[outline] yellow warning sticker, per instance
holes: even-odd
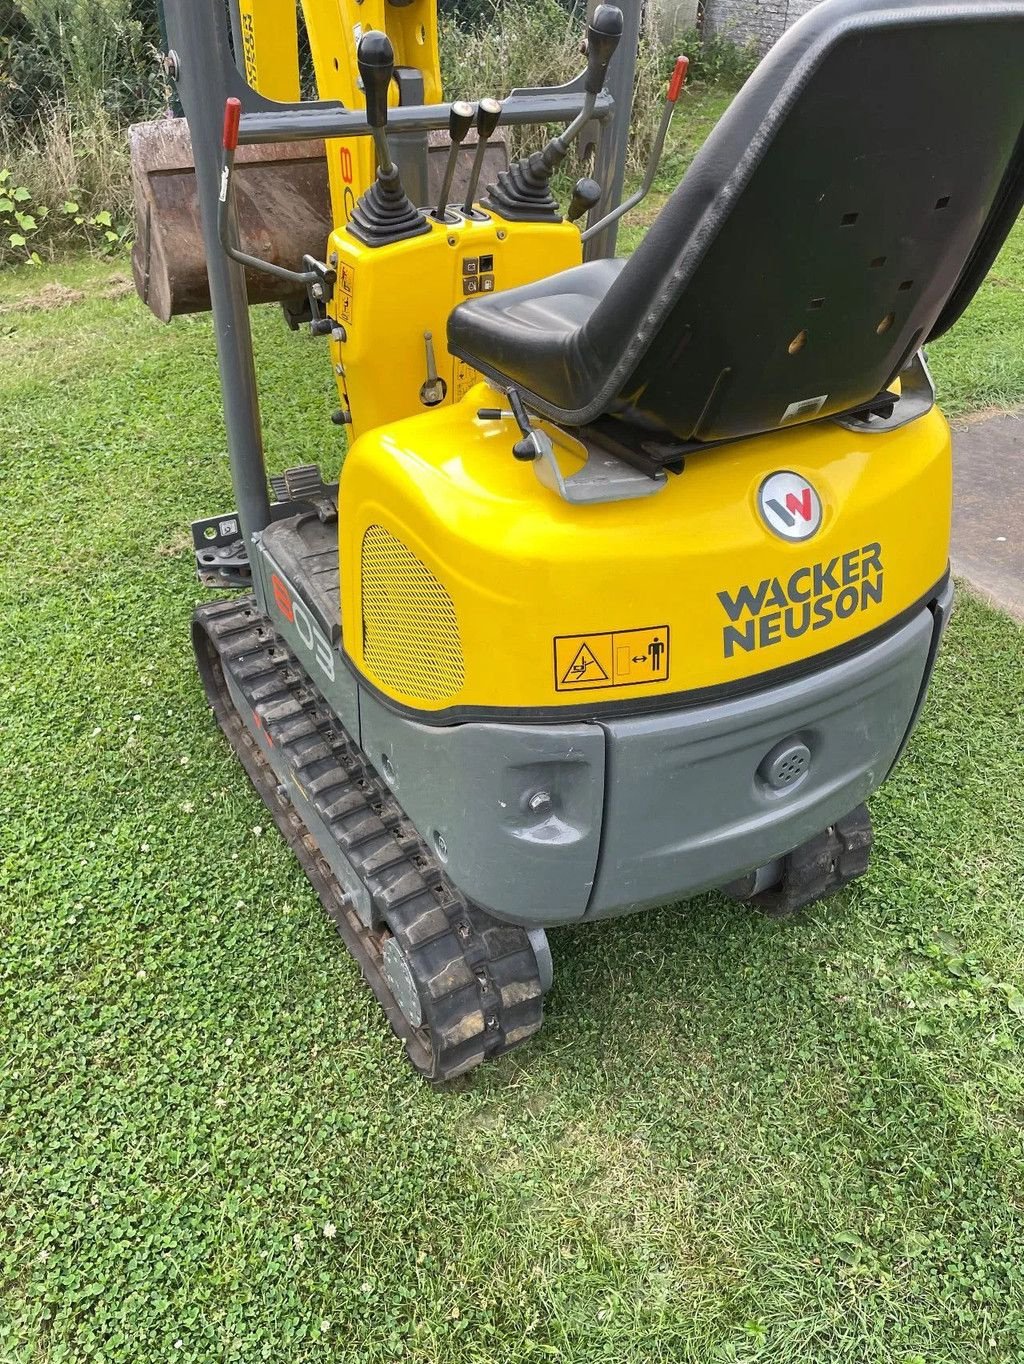
[[[337,320],[344,324],[351,324],[353,320],[354,282],[354,269],[350,264],[342,263],[339,269],[338,283],[339,287],[335,295],[335,299],[338,310]]]
[[[556,637],[554,641],[555,686],[557,691],[565,691],[642,685],[667,680],[669,676],[669,631],[667,626],[573,636]]]

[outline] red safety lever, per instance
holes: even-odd
[[[240,100],[236,97],[228,97],[225,106],[223,130],[223,148],[231,153],[236,150],[238,141],[240,120],[242,109]]]
[[[674,104],[677,100],[685,85],[690,61],[686,55],[679,55],[676,60],[674,69],[669,84],[666,98],[669,103]]]

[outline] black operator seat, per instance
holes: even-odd
[[[529,285],[462,303],[448,318],[449,349],[500,385],[518,387],[529,408],[562,424],[579,427],[607,413],[685,441],[729,439],[865,407],[891,384],[925,341],[949,327],[968,304],[1019,212],[1024,198],[1024,0],[822,0],[783,37],[738,94],[630,259],[598,260]]]

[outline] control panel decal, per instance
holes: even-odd
[[[470,296],[481,293],[493,292],[495,288],[494,254],[484,254],[476,257],[464,257],[462,261],[463,295]]]
[[[353,320],[353,313],[355,270],[353,265],[343,262],[339,265],[338,274],[338,287],[336,293],[336,297],[338,301],[338,320],[344,324],[351,324]]]

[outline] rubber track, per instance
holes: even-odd
[[[786,855],[783,861],[783,873],[779,885],[751,897],[748,901],[769,917],[784,918],[840,890],[867,872],[873,843],[871,819],[866,804],[861,804],[848,814]]]
[[[465,898],[447,876],[396,801],[251,596],[200,606],[193,617],[193,642],[205,691],[218,723],[341,934],[417,1070],[430,1081],[449,1080],[525,1041],[541,1028],[544,998],[536,960],[525,929],[496,921]],[[369,893],[380,930],[367,929],[233,702],[224,678],[227,670],[277,753],[283,756]],[[401,1012],[382,973],[382,950],[388,935],[397,939],[412,973],[423,1007],[423,1026],[414,1029]]]

